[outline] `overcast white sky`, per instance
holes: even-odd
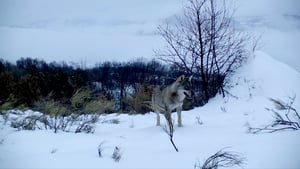
[[[88,0],[79,0],[75,1],[71,0],[0,0],[0,57],[13,62],[22,57],[26,57],[39,58],[48,61],[61,61],[81,63],[92,65],[99,62],[108,60],[121,61],[131,60],[135,58],[142,57],[151,59],[155,56],[153,50],[164,47],[164,43],[161,37],[155,34],[158,25],[168,18],[180,13],[185,0]],[[235,17],[238,22],[245,30],[262,33],[265,46],[264,50],[268,53],[300,70],[300,51],[299,47],[300,41],[300,1],[296,0],[236,0],[237,13]]]

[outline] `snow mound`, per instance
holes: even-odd
[[[291,95],[300,95],[300,73],[295,70],[289,66],[283,63],[276,60],[262,51],[257,51],[253,57],[249,59],[248,63],[243,67],[233,80],[237,83],[242,79],[245,83],[250,82],[255,83],[256,87],[260,88],[262,90],[258,90],[258,95],[262,96],[273,97],[285,97]],[[232,91],[240,89],[237,87]],[[235,91],[239,93],[244,93],[241,91]]]

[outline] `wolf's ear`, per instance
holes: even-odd
[[[176,83],[180,83],[181,81],[185,79],[185,75],[181,75],[181,76],[177,78]]]
[[[189,77],[189,82],[191,82],[192,78],[192,76]]]

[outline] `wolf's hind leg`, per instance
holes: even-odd
[[[182,120],[181,116],[182,106],[178,106],[180,107],[177,107],[177,111],[178,121],[178,127],[182,127],[183,125],[182,124]]]

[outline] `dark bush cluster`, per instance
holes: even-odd
[[[83,111],[94,111],[93,109],[102,109],[104,104],[100,105],[96,102],[87,102],[82,105],[74,102],[70,103],[75,99],[92,100],[99,99],[105,102],[106,106],[115,108],[111,109],[104,108],[108,113],[114,111],[141,113],[145,113],[150,110],[143,106],[141,103],[150,99],[153,87],[157,85],[166,85],[171,83],[180,75],[189,73],[180,70],[176,65],[166,65],[154,60],[146,62],[139,60],[128,62],[104,62],[90,68],[84,68],[77,66],[69,65],[65,63],[55,63],[57,62],[47,63],[42,60],[27,58],[22,58],[14,64],[8,62],[0,59],[0,109],[9,109],[17,107],[26,107],[33,108],[35,103],[48,97],[52,100],[65,105],[71,106],[75,109]],[[184,109],[190,109],[196,106],[200,106],[204,104],[202,101],[204,96],[201,84],[201,78],[194,74],[193,82],[194,90],[194,100],[185,104]],[[81,89],[88,89],[89,93],[84,93],[90,95],[88,97],[76,95],[83,98],[74,98],[74,95],[79,94]],[[211,89],[210,97],[213,97],[218,91]]]

